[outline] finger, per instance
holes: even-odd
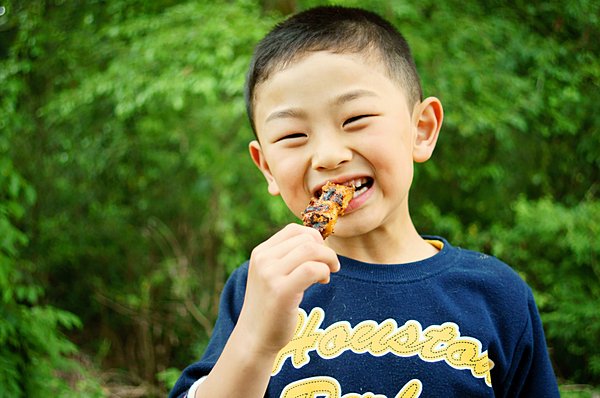
[[[250,266],[251,270],[256,269],[262,269],[261,273],[265,271],[265,276],[272,275],[286,275],[300,262],[296,261],[294,265],[288,263],[294,259],[289,257],[285,260],[286,267],[281,267],[282,259],[289,255],[293,250],[300,247],[304,247],[312,245],[318,245],[323,246],[325,245],[316,243],[312,237],[305,233],[292,236],[286,240],[282,241],[275,245],[267,244],[257,247],[252,252],[250,258]]]
[[[290,297],[299,292],[303,292],[315,283],[328,283],[330,279],[330,269],[325,263],[309,261],[304,263],[296,268],[292,273],[288,275],[282,288],[282,290],[287,291]]]
[[[275,262],[285,256],[296,247],[302,247],[305,245],[316,244],[324,247],[324,243],[320,233],[312,228],[307,227],[296,224],[289,224],[266,241],[255,247],[251,254],[251,264],[256,264],[262,266],[274,265]]]
[[[299,245],[294,247],[285,254],[277,264],[272,265],[278,269],[272,272],[280,272],[284,274],[290,274],[298,267],[304,263],[309,262],[317,262],[325,264],[328,268],[330,272],[337,272],[340,267],[339,260],[335,252],[330,248],[326,246],[312,242],[304,242]]]
[[[269,258],[277,259],[281,259],[289,255],[289,253],[300,248],[310,249],[312,246],[326,248],[324,244],[323,240],[315,241],[314,237],[306,233],[301,233],[301,234],[293,236],[267,249],[265,247],[263,252],[268,253]]]
[[[320,234],[316,229],[293,223],[287,225],[282,229],[276,233],[270,238],[264,242],[260,244],[257,248],[263,246],[273,247],[295,236],[302,235],[306,235],[311,237],[316,242],[324,242]]]

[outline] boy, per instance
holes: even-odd
[[[270,194],[280,196],[297,217],[327,181],[356,187],[356,192],[333,234],[324,241],[315,229],[294,224],[285,227],[253,250],[249,261],[233,273],[223,291],[217,324],[203,358],[186,369],[171,393],[171,397],[282,397],[286,398],[339,397],[559,397],[558,389],[547,353],[543,331],[531,291],[508,266],[491,257],[453,247],[441,237],[421,238],[410,219],[408,197],[413,175],[413,163],[427,161],[434,150],[443,117],[442,105],[436,97],[422,98],[420,83],[407,43],[391,25],[371,12],[339,7],[319,7],[297,14],[274,28],[257,46],[248,76],[246,97],[248,114],[257,139],[249,144],[250,155],[265,177]]]

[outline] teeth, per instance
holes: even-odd
[[[343,185],[349,185],[347,186],[353,185],[357,191],[365,184],[368,182],[367,178],[359,178],[361,179],[356,179],[348,182]]]
[[[365,192],[367,191],[368,187],[364,186],[366,187],[364,187],[360,189],[356,189],[353,195],[353,198],[355,198],[359,196]]]
[[[359,196],[368,190],[368,186],[363,186],[368,182],[368,178],[359,178],[361,179],[356,179],[348,182],[344,185],[352,185],[355,187],[355,191],[353,197],[354,198],[358,197]]]

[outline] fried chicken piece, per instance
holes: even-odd
[[[319,199],[313,197],[310,201],[306,209],[301,213],[303,224],[309,226],[318,230],[324,239],[333,233],[334,227],[339,216],[343,215],[346,208],[353,197],[355,189],[354,186],[346,186],[328,182],[322,187]]]

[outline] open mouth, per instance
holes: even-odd
[[[366,192],[370,188],[371,188],[374,182],[373,178],[369,177],[363,177],[351,180],[342,183],[341,185],[350,186],[354,186],[355,190],[353,198],[355,198],[361,195]],[[319,198],[323,191],[319,189],[315,194],[315,197]]]
[[[354,185],[355,189],[354,195],[353,198],[355,198],[361,195],[367,191],[373,184],[374,180],[372,178],[368,177],[363,177],[363,178],[356,180],[351,181],[350,184]],[[343,184],[346,185],[348,184]]]

